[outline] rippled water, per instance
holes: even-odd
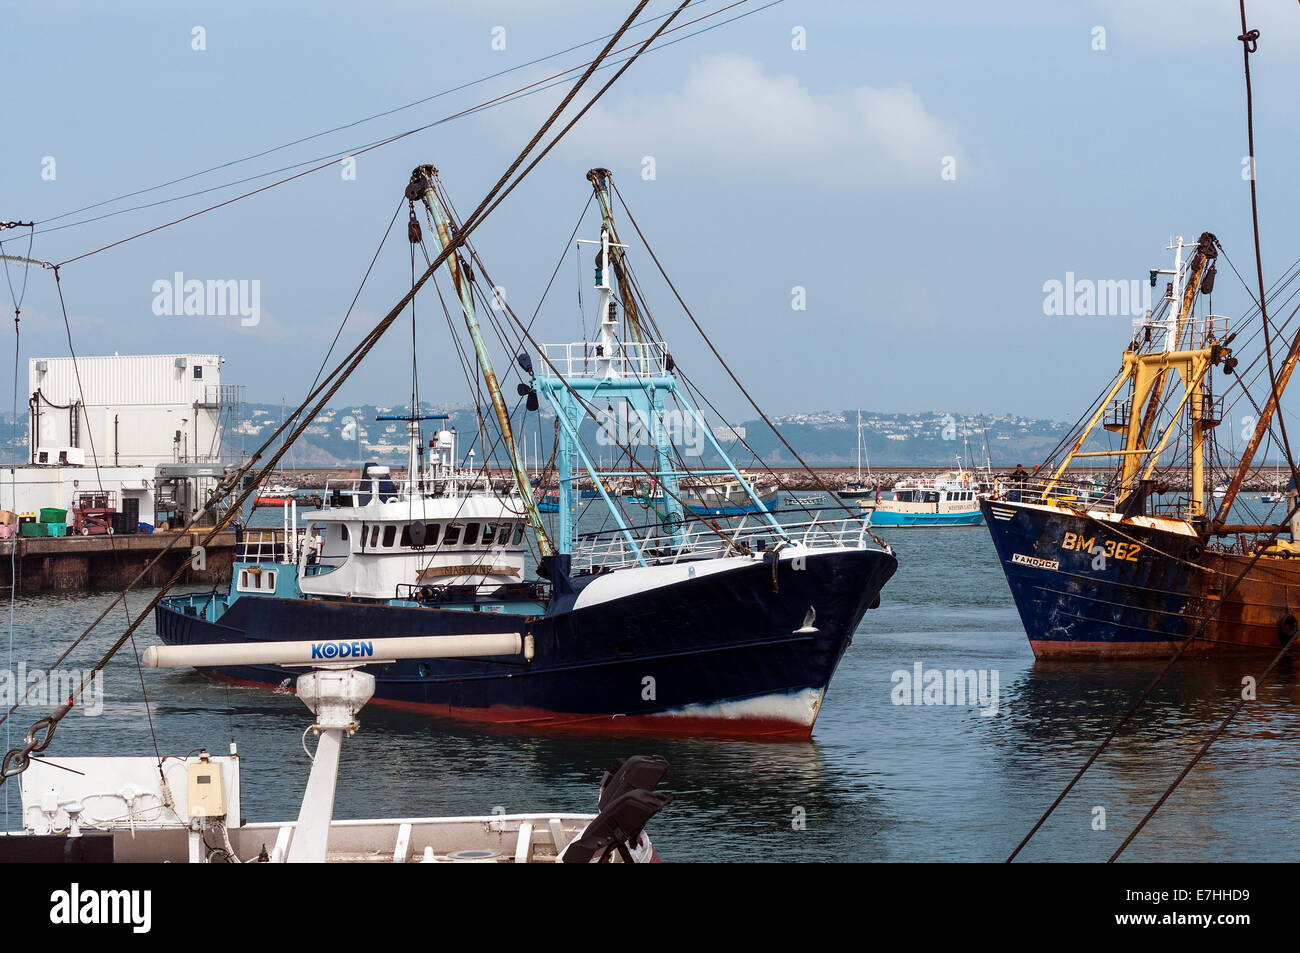
[[[868,613],[831,686],[811,743],[547,736],[465,727],[375,708],[361,714],[362,730],[344,746],[336,815],[343,817],[437,815],[511,810],[591,810],[601,770],[618,757],[637,752],[664,754],[672,766],[663,786],[675,800],[650,826],[661,853],[669,860],[1003,860],[1162,663],[1035,663],[984,527],[889,531],[901,562],[879,609]],[[1125,858],[1147,860],[1292,860],[1300,843],[1300,809],[1294,796],[1299,697],[1296,664],[1286,662],[1130,848]],[[1267,659],[1181,663],[1030,844],[1024,859],[1103,860],[1111,853],[1239,696],[1242,675],[1262,671]],[[311,716],[295,697],[214,684],[191,672],[150,671],[144,679],[161,754],[182,754],[200,746],[221,752],[233,732],[243,757],[243,810],[248,820],[294,819],[309,767],[299,739]],[[57,755],[154,753],[140,681],[129,645],[107,670],[105,711],[101,716],[69,715],[48,751]],[[109,602],[109,595],[97,594],[30,594],[17,599],[14,659],[45,665]],[[986,718],[976,706],[903,706],[892,704],[893,672],[923,668],[988,670],[999,675],[998,712]],[[123,630],[121,613],[65,666],[97,656]],[[11,725],[16,738],[40,712],[22,708]],[[3,786],[12,825],[18,821],[16,784]],[[1095,807],[1105,808],[1106,830],[1093,830]],[[141,629],[140,648],[154,641],[151,622]],[[135,609],[153,594],[144,590],[130,598]]]

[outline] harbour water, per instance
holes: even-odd
[[[361,732],[345,743],[336,808],[337,817],[442,815],[534,810],[592,810],[600,772],[620,755],[658,752],[672,765],[663,785],[675,802],[652,822],[651,832],[664,858],[673,861],[1002,861],[1163,662],[1035,664],[985,528],[884,531],[900,555],[900,570],[885,590],[881,607],[867,614],[834,679],[811,743],[554,735],[452,724],[372,707],[361,712]],[[66,717],[47,753],[53,755],[153,755],[180,755],[200,747],[223,752],[233,733],[243,760],[243,814],[250,821],[294,819],[310,765],[299,739],[311,716],[294,696],[215,684],[190,671],[147,670],[143,690],[129,643],[105,671],[103,714]],[[1297,665],[1286,660],[1125,854],[1128,861],[1293,860],[1300,845],[1300,808],[1292,794],[1300,756],[1292,743],[1300,724]],[[1181,662],[1023,853],[1024,860],[1105,860],[1239,697],[1243,677],[1260,673],[1267,658]],[[49,663],[112,598],[104,592],[24,595],[16,599],[12,659],[34,669]],[[996,714],[990,704],[899,704],[899,673],[911,674],[920,669],[973,671],[997,678]],[[120,611],[65,663],[63,669],[89,664],[123,631]],[[11,780],[0,792],[8,828],[19,826],[18,784]],[[23,707],[6,726],[12,747],[42,710]],[[140,650],[155,641],[150,619],[136,638]],[[133,613],[153,594],[142,589],[129,597]]]

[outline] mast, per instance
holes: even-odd
[[[625,260],[625,246],[620,243],[614,222],[611,195],[612,174],[608,169],[594,168],[587,172],[587,179],[591,182],[601,209],[602,227],[609,232],[609,263],[617,281],[618,295],[623,308],[623,318],[628,340],[639,346],[644,340],[634,290],[631,284]],[[648,369],[643,367],[643,373]]]
[[[445,263],[461,303],[466,325],[473,343],[483,380],[488,389],[517,487],[523,502],[527,518],[543,558],[554,556],[554,550],[544,526],[511,424],[499,383],[476,316],[469,280],[459,254],[448,256]],[[436,190],[437,170],[431,165],[422,165],[414,170],[406,194],[409,201],[422,200],[432,219],[439,245],[443,249],[451,242],[453,226],[449,215],[443,207]],[[486,451],[482,457],[486,467]]]
[[[1190,310],[1198,292],[1205,290],[1201,281],[1208,263],[1217,257],[1217,238],[1206,231],[1198,239],[1196,251],[1184,269],[1181,254],[1185,246],[1180,237],[1175,240],[1175,267],[1172,271],[1152,271],[1152,276],[1163,273],[1176,276],[1169,289],[1170,314],[1163,322],[1165,338],[1160,349],[1140,350],[1137,338],[1124,354],[1121,372],[1045,487],[1048,491],[1063,477],[1074,458],[1120,457],[1117,493],[1122,509],[1128,509],[1129,501],[1140,501],[1138,476],[1149,479],[1176,427],[1168,426],[1156,446],[1147,446],[1164,400],[1165,385],[1170,373],[1177,373],[1182,383],[1183,395],[1172,415],[1176,418],[1186,409],[1189,419],[1192,480],[1189,516],[1196,521],[1205,517],[1204,433],[1219,424],[1216,409],[1208,405],[1210,368],[1221,363],[1236,364],[1227,345],[1215,338],[1212,321],[1200,329],[1191,326]],[[1123,449],[1083,452],[1082,446],[1098,425],[1124,436]],[[1129,402],[1111,404],[1125,384],[1131,385]],[[1150,311],[1138,328],[1152,329]]]

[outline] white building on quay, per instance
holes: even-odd
[[[82,492],[103,491],[114,494],[119,512],[136,515],[140,521],[162,524],[171,518],[183,519],[200,507],[222,473],[222,437],[241,409],[240,387],[220,383],[223,358],[215,353],[37,358],[29,361],[28,412],[28,459],[24,465],[5,467],[0,475],[0,509],[33,513],[44,507],[70,508]]]

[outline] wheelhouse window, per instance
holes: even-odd
[[[349,538],[349,534],[347,526],[343,524],[339,524],[340,537],[339,537],[341,541],[347,541]]]
[[[454,524],[449,524],[446,529],[443,542],[449,546],[456,545],[460,542],[461,526]]]
[[[380,529],[380,525],[376,524],[371,527],[369,543],[370,548],[377,548],[378,544]]]
[[[485,546],[491,546],[495,541],[495,536],[496,528],[495,524],[489,523],[483,523],[481,543]]]
[[[470,523],[465,526],[463,544],[467,546],[475,545],[478,541],[479,531],[479,523]]]
[[[396,539],[396,531],[397,529],[395,525],[390,524],[385,526],[383,532],[383,538],[382,545],[386,548],[392,548]]]
[[[517,546],[521,545],[524,532],[524,527],[522,523],[516,525],[514,535],[514,545]]]
[[[438,544],[441,527],[440,523],[428,523],[426,526],[426,545],[432,545],[436,546]]]
[[[244,592],[275,592],[277,571],[273,570],[254,571],[246,569],[240,571],[237,586],[237,591]]]

